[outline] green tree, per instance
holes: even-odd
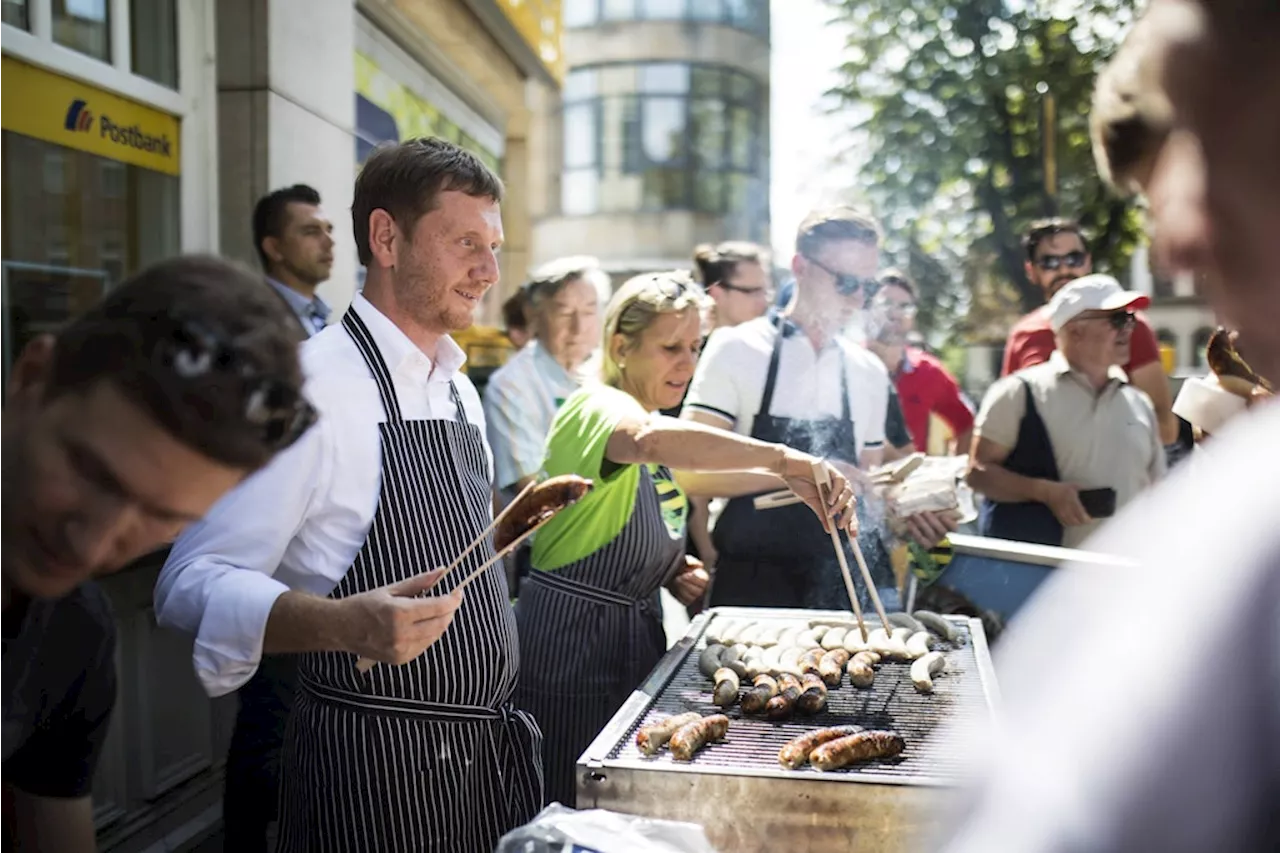
[[[927,329],[964,301],[961,282],[974,257],[991,259],[995,276],[1013,286],[1024,311],[1041,303],[1042,295],[1025,281],[1020,237],[1029,221],[1059,214],[1077,218],[1089,232],[1097,269],[1123,273],[1141,231],[1139,215],[1131,204],[1108,193],[1097,174],[1087,133],[1094,76],[1113,52],[1138,3],[1129,0],[825,0],[849,32],[833,103],[852,120],[850,148],[859,151],[857,189],[870,200],[887,224],[890,253],[922,279],[921,324]],[[1046,94],[1056,101],[1056,194],[1046,190],[1043,115]]]

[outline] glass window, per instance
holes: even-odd
[[[607,20],[632,20],[636,18],[636,6],[637,0],[602,0],[602,17]]]
[[[645,18],[653,19],[678,20],[685,16],[685,0],[642,0]]]
[[[733,72],[728,72],[730,83],[730,96],[733,100],[749,102],[753,104],[757,98],[757,86],[754,80],[744,74]]]
[[[569,72],[565,78],[562,90],[562,98],[566,102],[592,97],[597,94],[598,74],[596,69],[583,69]]]
[[[718,21],[722,19],[724,13],[722,0],[690,0],[690,14],[693,19],[704,21]]]
[[[734,108],[731,113],[730,132],[730,164],[733,168],[746,171],[754,168],[752,149],[755,133],[753,112],[746,108]]]
[[[564,164],[566,169],[573,169],[591,166],[596,163],[598,143],[596,108],[595,103],[583,103],[565,107],[563,124],[564,150]]]
[[[562,190],[561,209],[565,215],[580,215],[595,212],[598,208],[599,177],[594,169],[566,171],[562,179]]]
[[[723,83],[726,72],[714,67],[696,66],[692,70],[692,92],[695,96],[700,95],[714,97],[723,97]]]
[[[51,6],[54,42],[110,63],[110,17],[108,0],[52,0]]]
[[[659,210],[679,209],[687,206],[686,192],[688,182],[685,170],[677,168],[659,168],[655,167],[643,172],[643,196],[642,205],[644,209]]]
[[[29,28],[28,0],[3,0],[2,8],[3,18],[3,23],[11,25],[25,30]]]
[[[722,172],[705,170],[696,172],[694,208],[699,211],[713,213],[720,213],[725,210],[724,193],[726,174]]]
[[[694,166],[718,169],[724,165],[726,140],[726,106],[721,100],[695,99],[691,105],[693,128],[693,149],[696,158]]]
[[[599,13],[598,0],[564,0],[562,10],[564,27],[573,27],[588,26],[597,22]]]
[[[685,99],[649,97],[644,100],[641,112],[642,140],[645,158],[650,162],[662,164],[684,162],[684,148],[682,144],[686,130]]]
[[[655,63],[642,66],[640,78],[640,90],[645,93],[682,94],[689,90],[690,80],[690,67],[684,64],[672,63]]]
[[[178,89],[177,25],[176,0],[130,0],[130,12],[132,67],[134,73],[173,89]]]

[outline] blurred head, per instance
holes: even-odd
[[[33,339],[14,364],[3,414],[3,572],[5,586],[35,597],[58,597],[92,576],[114,570],[170,541],[186,524],[204,515],[219,497],[299,437],[315,418],[301,393],[302,378],[292,324],[283,305],[257,275],[217,259],[193,256],[167,260],[142,271],[57,334]]]
[[[892,346],[905,345],[914,329],[917,310],[917,293],[914,283],[900,270],[890,269],[881,273],[878,280],[879,286],[873,299],[871,321],[874,327],[875,339],[884,344]]]
[[[597,258],[583,256],[559,259],[548,263],[533,272],[526,287],[532,331],[539,342],[557,362],[571,371],[580,366],[595,349],[600,339],[600,314],[611,288],[609,276],[600,269]]]
[[[432,334],[443,334],[468,328],[484,294],[499,280],[498,253],[503,240],[500,206],[504,185],[477,156],[447,141],[433,138],[419,138],[379,147],[371,154],[357,178],[352,206],[354,234],[360,261],[368,269],[364,294],[394,320],[411,323]]]
[[[253,214],[253,228],[254,244],[267,275],[286,283],[297,282],[312,288],[329,278],[333,262],[333,224],[322,209],[319,193],[309,186],[298,184],[272,192],[258,201]]]
[[[728,241],[717,245],[703,244],[695,248],[694,259],[697,275],[708,296],[714,303],[714,324],[719,327],[735,326],[763,315],[769,306],[773,293],[768,267],[767,252],[756,244],[738,241]]]
[[[628,392],[648,410],[653,411],[679,405],[692,378],[703,336],[702,313],[706,306],[706,296],[685,270],[642,275],[632,278],[615,292],[606,309],[602,357],[602,379],[607,384]]]
[[[1101,75],[1099,102],[1107,103],[1116,89],[1127,93],[1135,111],[1158,132],[1147,134],[1143,153],[1151,168],[1137,171],[1132,181],[1148,195],[1155,259],[1168,273],[1195,272],[1200,289],[1227,324],[1239,328],[1255,368],[1264,375],[1280,375],[1280,269],[1271,257],[1276,233],[1280,233],[1280,113],[1280,53],[1273,49],[1280,37],[1280,6],[1272,0],[1154,0],[1117,57],[1115,73]],[[1107,139],[1124,115],[1114,113],[1099,115],[1095,138]],[[1099,147],[1104,164],[1117,153],[1118,145]],[[1126,157],[1108,168],[1113,175],[1122,175]],[[1147,105],[1164,103],[1162,110]]]
[[[527,305],[528,301],[525,289],[522,287],[510,296],[503,304],[501,308],[503,318],[504,332],[512,343],[517,349],[523,348],[531,338],[528,326],[527,311]]]
[[[862,307],[867,291],[873,288],[879,263],[880,226],[872,216],[846,205],[812,211],[801,223],[797,237],[797,251],[791,267],[796,279],[799,300],[807,303],[836,328],[843,328]]]
[[[1079,369],[1100,370],[1113,365],[1121,365],[1129,360],[1132,331],[1136,324],[1135,311],[1148,307],[1150,300],[1144,294],[1124,290],[1113,277],[1096,274],[1078,279],[1059,290],[1047,306],[1051,325],[1057,336],[1059,348],[1070,364]]]
[[[1073,220],[1054,218],[1034,222],[1023,238],[1023,246],[1026,254],[1025,271],[1029,281],[1041,289],[1047,301],[1067,283],[1092,272],[1091,260],[1080,225]]]

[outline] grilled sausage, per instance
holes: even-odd
[[[753,687],[741,696],[740,704],[743,712],[747,714],[758,714],[763,713],[769,700],[778,694],[779,690],[777,682],[771,675],[763,674],[755,677]]]
[[[737,634],[736,642],[748,645],[754,645],[758,636],[763,632],[764,626],[758,623],[751,623]]]
[[[567,474],[547,479],[519,497],[504,515],[494,534],[494,546],[497,551],[501,551],[534,527],[582,499],[593,487],[593,481],[572,474]]]
[[[908,628],[912,634],[927,629],[907,612],[892,612],[887,614],[887,619],[891,626],[895,628],[900,627]]]
[[[912,661],[920,658],[929,653],[932,640],[932,635],[927,631],[921,631],[914,634],[907,640],[906,645],[908,656]]]
[[[778,676],[777,681],[779,693],[766,703],[765,712],[767,718],[773,720],[781,720],[790,718],[794,711],[796,701],[802,692],[800,681],[794,676],[785,673]]]
[[[800,633],[795,642],[807,649],[820,647],[821,643],[821,636],[826,631],[817,631],[813,629],[808,629]]]
[[[825,709],[827,701],[827,688],[822,678],[817,673],[805,673],[801,680],[802,692],[796,702],[796,707],[801,713],[810,714],[816,714]]]
[[[803,653],[799,658],[798,663],[801,673],[808,673],[819,674],[820,670],[820,663],[824,653],[822,649],[818,648],[812,648]]]
[[[784,630],[784,626],[777,625],[765,628],[757,638],[757,643],[762,646],[767,647],[772,647],[777,645],[781,635]]]
[[[862,731],[861,726],[845,725],[810,731],[790,741],[781,748],[778,758],[780,764],[786,769],[798,769],[808,762],[810,753],[819,746],[834,740],[852,735]]]
[[[874,681],[875,673],[874,666],[879,663],[880,657],[877,653],[866,651],[855,654],[848,663],[847,670],[853,685],[858,688],[866,688],[871,687]]]
[[[918,610],[912,615],[928,629],[947,642],[958,645],[960,638],[960,633],[954,625],[948,620],[934,612],[926,610]]]
[[[716,705],[726,708],[730,707],[737,701],[740,683],[739,678],[735,671],[726,667],[722,667],[714,674],[715,686],[713,693],[713,700]]]
[[[819,665],[819,673],[828,687],[839,687],[841,682],[845,666],[851,656],[849,652],[842,648],[836,648],[826,653],[821,659]]]
[[[913,684],[920,693],[933,693],[933,676],[942,672],[945,666],[945,658],[942,652],[930,652],[912,664],[910,672]]]
[[[669,717],[658,723],[641,728],[636,735],[636,743],[639,749],[646,755],[656,755],[668,742],[677,731],[684,726],[701,719],[701,715],[695,711]]]
[[[670,749],[674,759],[682,761],[690,761],[698,750],[708,743],[721,739],[726,735],[730,722],[728,716],[716,714],[689,723],[678,730],[670,739]]]
[[[823,649],[832,650],[843,646],[844,639],[848,629],[841,627],[831,627],[823,635],[820,643]]]
[[[892,757],[901,753],[905,746],[905,741],[900,735],[886,731],[864,731],[830,741],[817,747],[810,753],[809,760],[814,767],[822,771],[831,771],[862,761]]]
[[[746,667],[741,658],[747,652],[747,647],[735,644],[729,647],[721,654],[720,661],[721,666],[728,667],[734,670],[741,678],[746,676]]]
[[[716,670],[721,667],[721,655],[725,650],[724,646],[717,644],[708,645],[699,657],[699,670],[706,678],[713,678]]]

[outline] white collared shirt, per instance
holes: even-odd
[[[386,420],[376,384],[355,344],[341,324],[334,324],[303,343],[301,351],[307,395],[321,415],[316,425],[293,446],[218,502],[205,519],[191,526],[175,543],[156,585],[155,606],[158,623],[196,634],[192,661],[208,694],[218,696],[235,690],[252,676],[260,661],[267,618],[277,597],[289,588],[326,597],[342,579],[358,553],[372,523],[381,488],[381,450],[378,426]],[[466,356],[450,337],[441,337],[434,365],[403,332],[358,293],[351,305],[366,325],[390,372],[405,419],[454,419],[457,411],[448,387],[454,381],[468,421],[485,431],[483,411],[475,387],[461,371]]]

